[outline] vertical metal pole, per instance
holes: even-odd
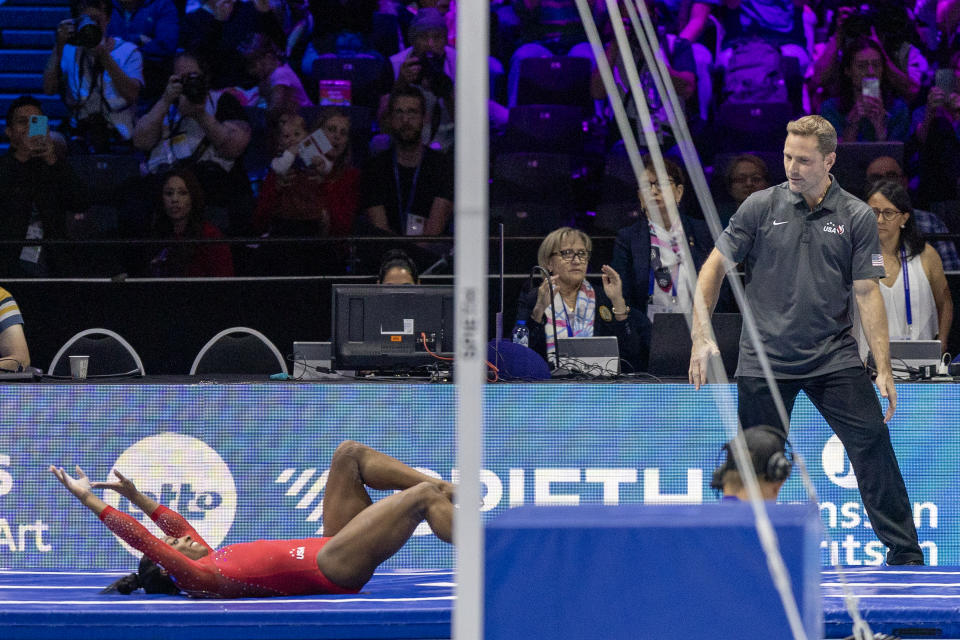
[[[483,531],[479,508],[481,497],[480,475],[483,449],[483,396],[486,379],[488,236],[488,112],[489,2],[469,0],[457,5],[457,64],[455,92],[455,245],[456,341],[455,376],[458,406],[457,421],[459,483],[454,529],[456,549],[456,600],[453,613],[453,639],[458,640],[478,640],[483,637]]]

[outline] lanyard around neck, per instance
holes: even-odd
[[[900,252],[901,264],[903,277],[906,317],[907,325],[912,325],[912,314],[910,298],[910,290],[909,279],[905,249],[901,245]]]
[[[405,228],[407,216],[411,213],[416,193],[418,178],[422,164],[422,160],[416,165],[407,200],[407,206],[403,207],[399,169],[399,163],[396,149],[394,149],[393,160],[393,165],[395,181],[397,193],[398,212],[401,217],[401,225]]]

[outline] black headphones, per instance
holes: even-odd
[[[791,444],[781,431],[769,425],[758,425],[744,430],[744,435],[747,440],[747,447],[753,463],[755,473],[764,477],[771,482],[785,481],[792,471],[794,457]],[[723,478],[727,471],[738,470],[731,449],[732,441],[722,445],[721,454],[726,453],[726,461],[713,472],[710,487],[717,491],[721,491],[723,487]],[[764,461],[760,457],[765,452],[756,450],[750,446],[752,435],[767,434],[776,438],[782,443],[783,447],[775,451]]]

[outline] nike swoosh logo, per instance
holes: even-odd
[[[775,226],[785,224],[786,224],[790,221],[774,221],[773,224]]]

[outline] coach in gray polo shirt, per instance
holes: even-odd
[[[745,292],[755,315],[758,331],[788,415],[802,389],[843,443],[857,478],[863,502],[877,537],[888,547],[887,564],[923,564],[908,497],[885,423],[895,412],[896,395],[889,358],[887,320],[877,280],[885,275],[874,212],[863,202],[843,190],[829,172],[836,159],[837,133],[821,116],[806,116],[788,124],[783,156],[787,182],[750,195],[736,211],[701,270],[696,293],[703,296],[708,312],[695,313],[689,380],[698,388],[707,381],[707,362],[719,351],[707,328],[725,273],[742,261],[746,270]],[[744,428],[762,424],[782,425],[754,346],[745,331],[741,337],[737,379],[740,421]],[[858,352],[848,308],[853,291],[865,332],[877,366],[876,386],[889,403],[885,417]]]

